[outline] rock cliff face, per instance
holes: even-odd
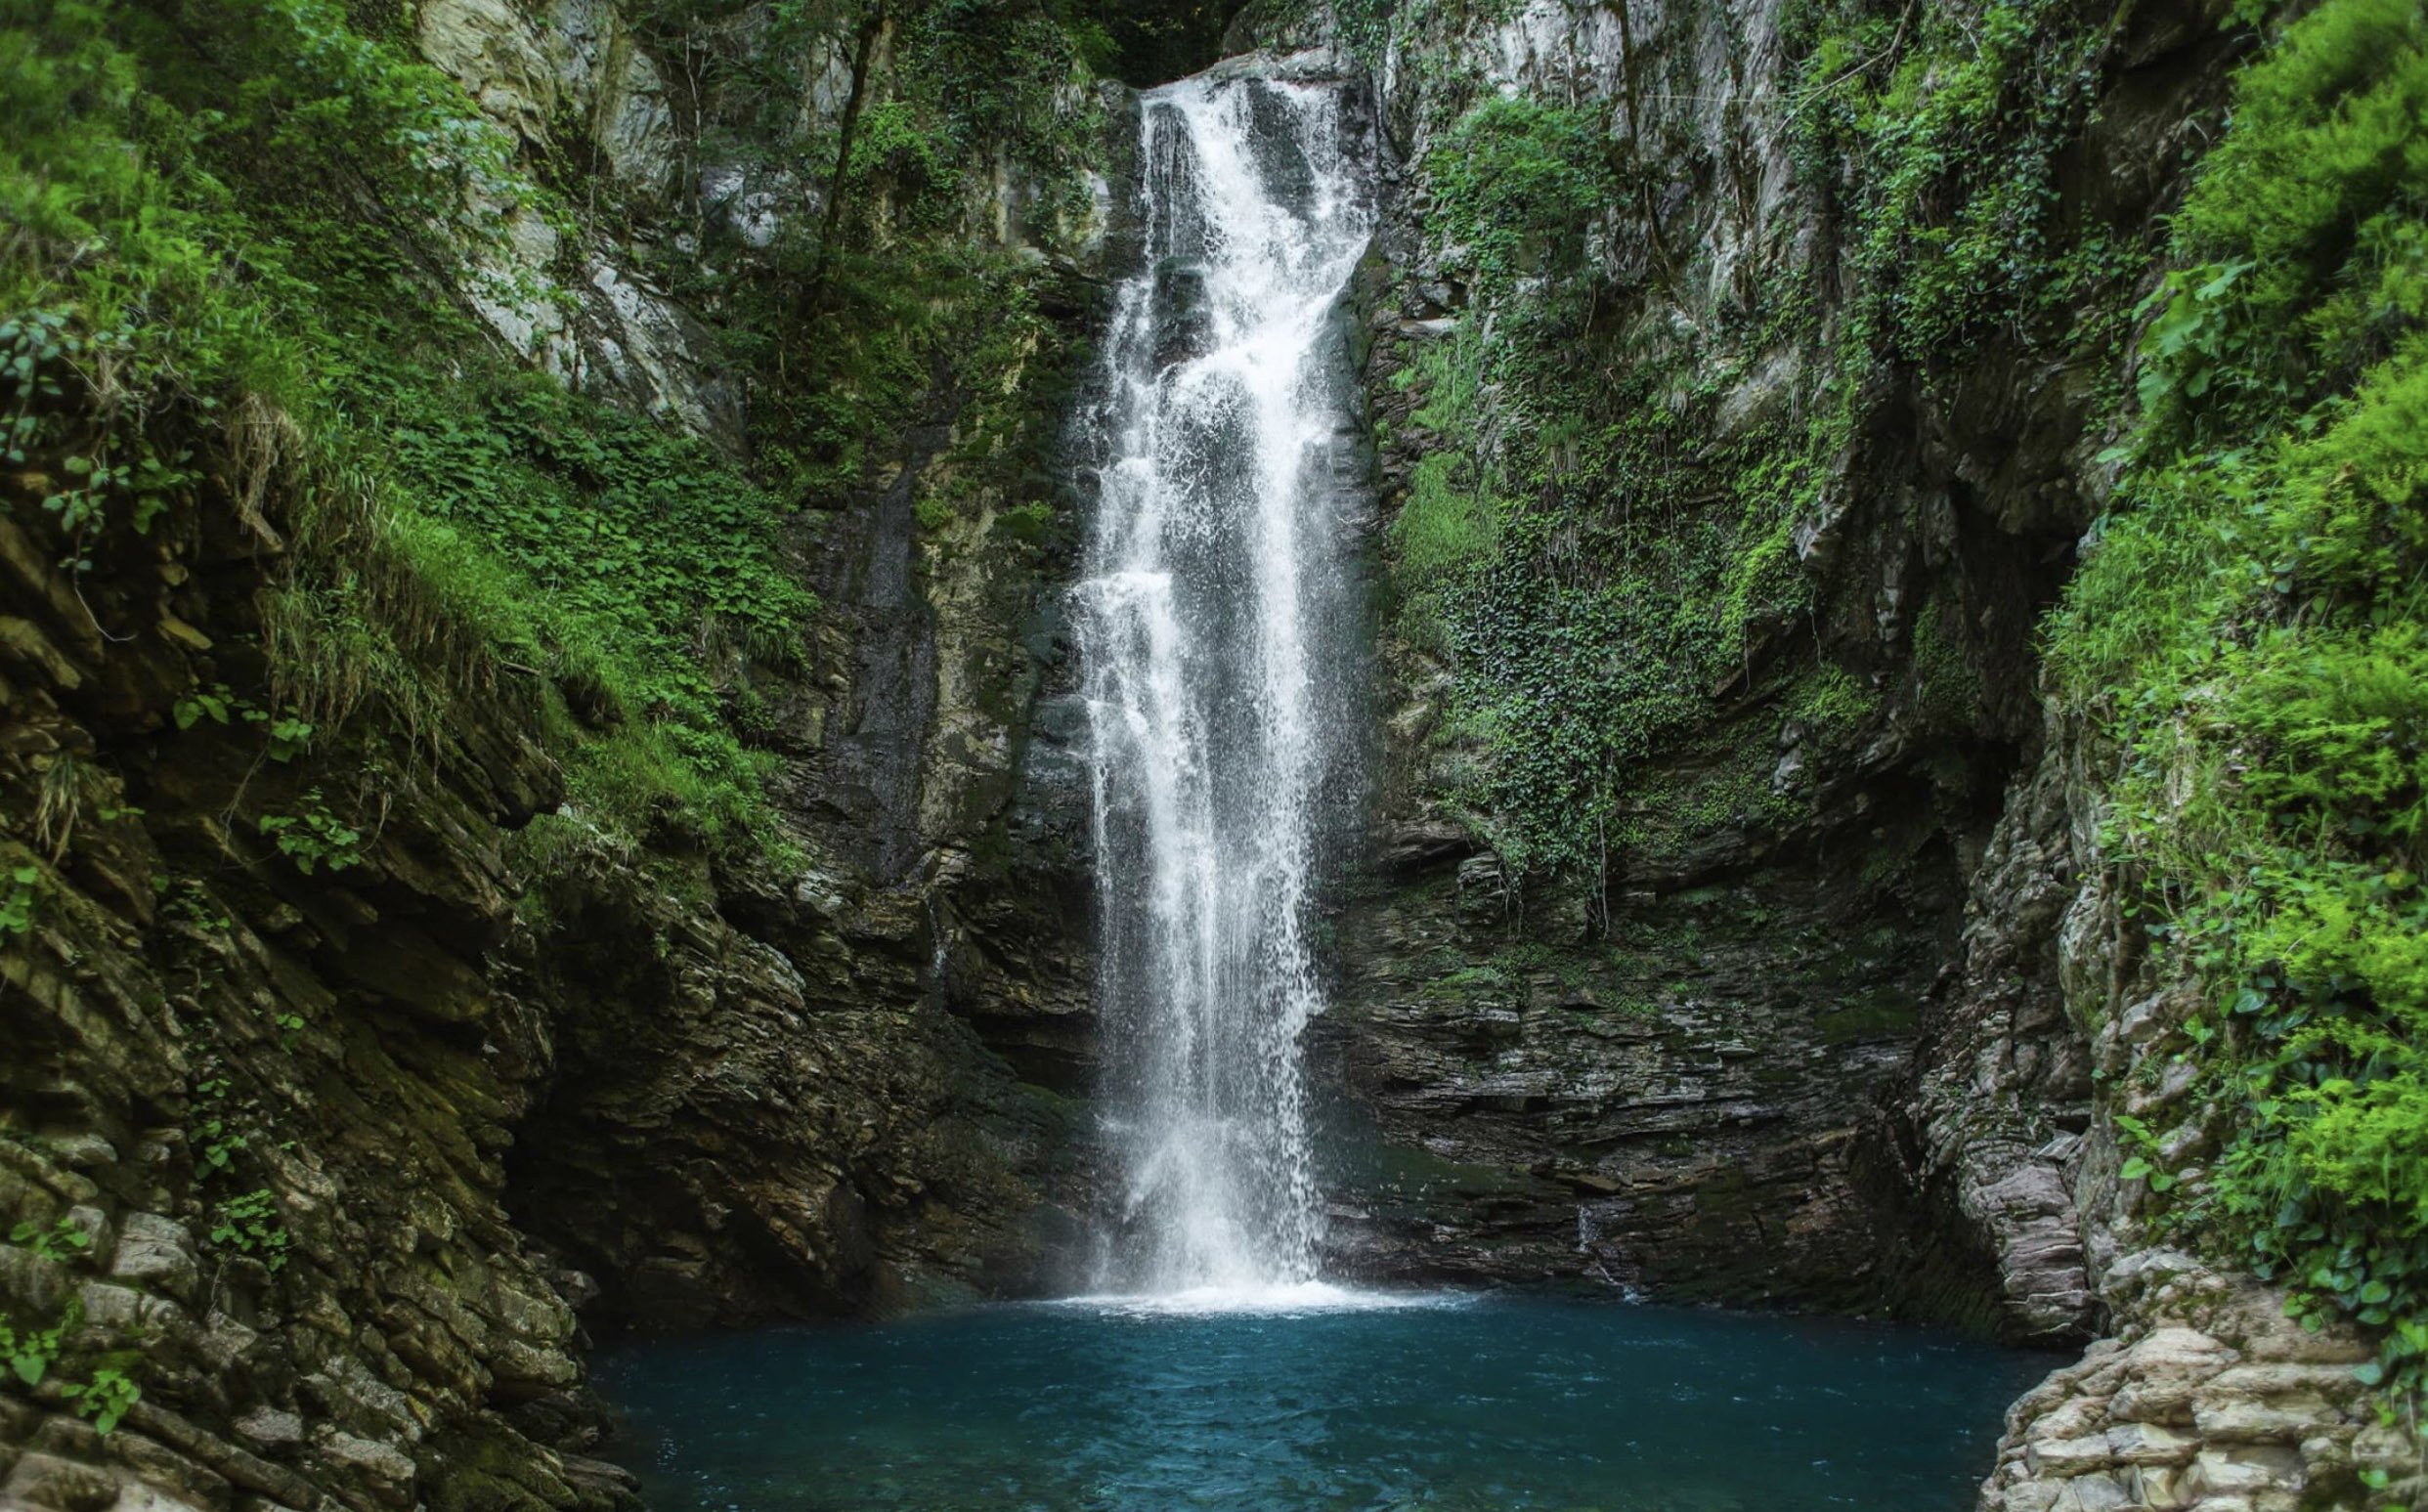
[[[17,1372],[0,1407],[0,1506],[596,1508],[634,1504],[626,1476],[590,1456],[606,1419],[583,1384],[587,1331],[849,1315],[1050,1284],[1075,1227],[1070,1095],[1084,1086],[1089,1038],[1078,799],[1064,730],[1030,716],[1062,661],[1052,587],[1069,531],[1034,459],[1055,443],[1070,361],[1092,313],[1090,203],[1036,206],[1037,183],[1005,163],[973,165],[962,224],[978,255],[1018,269],[970,348],[925,360],[854,475],[810,490],[780,545],[826,608],[802,656],[769,662],[704,638],[700,656],[746,712],[795,859],[711,847],[677,808],[635,835],[594,823],[568,797],[569,733],[635,718],[576,673],[519,664],[378,542],[376,523],[328,519],[350,501],[293,420],[255,401],[227,420],[190,405],[155,416],[198,460],[160,515],[95,547],[37,506],[59,462],[37,449],[0,519],[0,844],[12,909],[0,966],[0,1305]],[[767,164],[889,91],[888,33],[798,38],[803,99],[771,128],[744,88],[682,77],[629,11],[455,0],[415,11],[412,38],[536,164],[596,174],[586,217],[490,205],[506,229],[427,297],[459,300],[506,349],[568,387],[741,456],[775,444],[757,370],[732,356],[760,314],[671,283],[670,255],[748,266],[821,225],[828,190]],[[282,607],[333,563],[412,656],[409,686],[362,665],[343,698],[322,698]],[[91,1393],[114,1374],[141,1391],[115,1423]],[[86,421],[55,389],[62,451]]]
[[[1963,992],[1950,998],[1919,1061],[1916,1089],[1896,1113],[1918,1150],[1910,1174],[1944,1184],[1991,1255],[2010,1317],[2086,1309],[2105,1329],[2078,1364],[2059,1370],[2012,1407],[1998,1464],[1981,1494],[1982,1509],[2385,1506],[2415,1505],[2416,1449],[2405,1431],[2385,1425],[2354,1371],[2376,1352],[2346,1329],[2306,1330],[2286,1318],[2284,1291],[2210,1267],[2150,1233],[2143,1183],[2122,1181],[2117,1116],[2156,1120],[2190,1089],[2185,1026],[2204,998],[2179,966],[2137,948],[2097,847],[2098,801],[2085,771],[2093,750],[2060,720],[2037,772],[2018,784],[1997,844],[1976,881]]]
[[[580,1361],[589,1331],[858,1313],[1059,1284],[1093,1199],[1084,739],[1059,610],[1076,515],[1052,456],[1121,219],[1125,96],[1064,60],[996,46],[981,73],[1032,70],[976,137],[913,132],[918,9],[844,9],[803,32],[790,10],[432,0],[403,26],[540,175],[583,188],[580,214],[477,203],[504,232],[426,280],[521,364],[787,481],[782,561],[821,605],[801,654],[762,657],[703,626],[689,647],[756,757],[790,849],[742,856],[709,845],[674,804],[632,834],[590,824],[567,798],[570,752],[624,720],[577,672],[521,665],[359,540],[339,552],[406,625],[443,714],[373,685],[286,735],[296,678],[276,605],[333,485],[271,410],[169,414],[202,457],[165,514],[78,570],[42,453],[12,466],[0,535],[0,1308],[38,1379],[0,1398],[0,1508],[628,1506]],[[2038,686],[2034,635],[2113,479],[2100,452],[2157,230],[2217,119],[2240,44],[2202,7],[2028,8],[2019,45],[1979,8],[1537,0],[1518,6],[1250,7],[1229,42],[1332,46],[1368,74],[1388,144],[1388,221],[1352,300],[1374,437],[1379,663],[1373,839],[1342,877],[1325,925],[1337,979],[1310,1049],[1327,1087],[1334,1264],[1375,1278],[1550,1281],[1635,1295],[1920,1317],[2089,1351],[2015,1407],[1984,1509],[2375,1507],[2417,1503],[2416,1452],[2349,1371],[2366,1345],[2283,1324],[2282,1294],[2169,1247],[2119,1149],[2119,1122],[2183,1109],[2199,990],[2128,921],[2099,842],[2110,752]],[[1141,78],[1207,62],[1217,15],[1176,7],[1119,17],[1107,35]],[[1866,72],[1882,61],[1993,103],[1952,124]],[[66,1392],[115,1371],[143,1392],[107,1438]],[[1498,162],[1552,220],[1520,227],[1459,159]],[[1918,178],[1882,117],[1899,100],[1921,121],[1941,168]],[[1439,564],[1488,538],[1499,576],[1465,597]],[[930,294],[950,338],[894,338]]]
[[[2032,228],[2002,224],[2059,281],[1979,332],[1917,310],[1925,273],[1864,258],[1865,216],[1893,210],[1864,179],[1899,171],[1894,153],[1815,128],[1819,102],[1887,54],[1930,45],[1892,17],[1819,75],[1815,14],[1763,4],[1598,7],[1540,1],[1485,17],[1420,7],[1327,22],[1367,50],[1396,150],[1396,217],[1365,289],[1384,517],[1376,556],[1400,610],[1383,627],[1383,799],[1366,868],[1343,886],[1334,921],[1341,971],[1319,1049],[1338,1090],[1340,1262],[1378,1275],[1549,1278],[1682,1300],[1775,1301],[1940,1319],[2041,1343],[2099,1342],[2016,1407],[1984,1508],[2413,1506],[2412,1453],[2352,1373],[2370,1346],[2284,1322],[2286,1292],[2219,1272],[2161,1242],[2119,1150],[2120,1129],[2184,1119],[2204,995],[2185,962],[2149,947],[2099,847],[2110,753],[2070,708],[2038,692],[2034,633],[2111,481],[2100,453],[2145,259],[2220,109],[2240,44],[2210,16],[2130,10],[2095,27],[2058,7],[2034,13],[2041,52],[2068,70],[2053,116],[2011,106],[1975,150],[2062,207]],[[1576,245],[1491,246],[1455,164],[1517,137],[1496,170],[1555,197],[1560,120],[1582,113],[1607,160],[1572,159],[1609,207],[1559,229]],[[1558,742],[1564,703],[1646,720],[1655,738],[1601,747],[1599,774],[1562,780],[1575,806],[1605,805],[1566,866],[1527,866],[1527,745]],[[1559,623],[1549,653],[1426,575],[1463,494],[1500,511],[1489,592]],[[1662,568],[1717,532],[1737,563],[1784,545],[1793,590]],[[1707,624],[1743,616],[1718,664],[1696,664],[1692,634],[1626,616],[1647,593]],[[1629,691],[1664,658],[1693,678],[1659,702]],[[1966,225],[1962,172],[1926,213]],[[1944,83],[1965,65],[1951,54],[1908,74]],[[1661,438],[1660,455],[1626,451],[1627,427]],[[2212,1149],[2187,1129],[2166,1166]],[[1928,233],[1898,254],[1927,267]]]
[[[1474,656],[1445,655],[1399,625],[1386,633],[1385,793],[1374,873],[1342,903],[1340,1010],[1323,1028],[1327,1051],[1377,1145],[1340,1225],[1352,1257],[1378,1270],[1571,1276],[1675,1296],[1758,1298],[1967,1320],[2020,1338],[2081,1337],[2096,1313],[2059,1164],[2090,1125],[2090,1056],[2058,1005],[2050,937],[2072,885],[2071,856],[2044,844],[2062,805],[2023,779],[2046,743],[2032,682],[2031,635],[2103,489],[2087,435],[2098,359],[2047,338],[1994,340],[1959,368],[1938,355],[1856,367],[1844,332],[1868,316],[1831,186],[1802,161],[1795,22],[1776,7],[1578,8],[1539,2],[1493,25],[1443,20],[1393,28],[1378,73],[1402,164],[1399,222],[1370,285],[1371,375],[1385,495],[1407,499],[1445,448],[1505,454],[1548,417],[1508,396],[1479,422],[1445,421],[1427,363],[1523,321],[1567,280],[1598,281],[1605,306],[1563,336],[1576,360],[1664,375],[1648,402],[1684,416],[1669,478],[1546,477],[1539,505],[1603,523],[1635,508],[1658,522],[1543,547],[1546,577],[1612,575],[1697,533],[1730,529],[1727,477],[1745,452],[1790,451],[1831,427],[1783,521],[1798,590],[1753,618],[1712,684],[1684,688],[1661,745],[1625,762],[1582,883],[1509,864],[1472,774],[1505,758],[1475,732]],[[1550,102],[1607,118],[1643,194],[1582,230],[1589,265],[1493,285],[1427,163],[1494,99]],[[2211,31],[2150,17],[2107,42],[2081,128],[2052,169],[2085,228],[2146,239],[2228,57]],[[1995,1111],[1960,1092],[1978,1058],[2003,1058]],[[1627,423],[1624,382],[1584,394],[1587,423]],[[1677,655],[1621,634],[1607,641],[1612,662]],[[1730,608],[1708,589],[1687,611],[1718,618]]]

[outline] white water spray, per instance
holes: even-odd
[[[1312,875],[1326,803],[1354,766],[1355,615],[1342,517],[1351,450],[1340,298],[1372,230],[1364,134],[1338,83],[1236,72],[1183,81],[1144,97],[1140,148],[1141,269],[1117,290],[1099,403],[1083,419],[1101,464],[1101,497],[1079,605],[1085,690],[1094,727],[1094,823],[1105,927],[1100,979],[1126,1191],[1110,1284],[1128,1291],[1217,1299],[1316,1289],[1320,1220],[1299,1039],[1322,1004],[1307,934]]]

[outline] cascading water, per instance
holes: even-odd
[[[1094,819],[1104,921],[1100,982],[1127,1197],[1108,1282],[1126,1291],[1251,1294],[1314,1280],[1320,1225],[1299,1039],[1322,1002],[1307,936],[1311,880],[1324,819],[1354,768],[1356,619],[1343,513],[1356,502],[1340,297],[1371,233],[1367,139],[1342,85],[1281,69],[1201,76],[1149,92],[1143,101],[1140,148],[1141,266],[1116,293],[1100,400],[1083,418],[1101,465],[1099,507],[1079,602],[1085,691],[1094,726]]]
[[[1508,1295],[1348,1291],[1316,1277],[1321,1239],[1298,1037],[1321,1006],[1308,934],[1310,887],[1333,822],[1354,816],[1363,636],[1348,543],[1367,502],[1357,478],[1341,293],[1368,235],[1362,101],[1287,61],[1175,85],[1146,96],[1141,133],[1141,269],[1120,285],[1098,389],[1071,437],[1102,491],[1077,618],[1095,735],[1094,795],[1105,923],[1100,979],[1127,1200],[1100,1293],[1052,1306],[969,1309],[896,1327],[772,1331],[661,1342],[601,1361],[600,1377],[632,1411],[631,1455],[652,1507],[787,1512],[946,1506],[976,1512],[1224,1506],[1296,1512],[1341,1507],[1859,1508],[1913,1512],[1958,1505],[1998,1437],[1999,1406],[2055,1361],[1878,1328]]]

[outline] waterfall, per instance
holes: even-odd
[[[1108,1101],[1126,1187],[1111,1282],[1139,1292],[1252,1291],[1313,1280],[1321,1232],[1300,1038],[1322,1003],[1308,937],[1311,883],[1325,822],[1354,773],[1359,639],[1345,513],[1357,501],[1342,295],[1371,233],[1366,130],[1340,83],[1270,67],[1185,79],[1143,97],[1139,148],[1140,265],[1116,292],[1097,400],[1080,417],[1099,466],[1099,505],[1078,602],[1085,694],[1093,725],[1093,813],[1103,919],[1099,988],[1107,1030]]]

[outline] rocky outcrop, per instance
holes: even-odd
[[[1939,1218],[1909,1225],[1902,1286],[1939,1299],[1939,1309],[2019,1338],[2075,1339],[2096,1328],[2099,1317],[2073,1189],[2094,1121],[2091,1053],[2060,988],[2059,935],[2075,903],[2086,860],[2078,846],[2071,788],[2060,763],[2048,758],[2016,782],[1971,884],[1959,959],[1938,981],[1909,1074],[1891,1086],[1865,1137],[1875,1189],[1905,1194],[1910,1209]],[[1995,1278],[1995,1293],[1977,1294],[1984,1275]]]
[[[1579,917],[1556,933],[1542,914],[1518,911],[1487,856],[1370,890],[1338,916],[1342,978],[1317,1040],[1364,1117],[1345,1120],[1333,1147],[1359,1151],[1332,1226],[1346,1265],[1375,1274],[1471,1279],[1569,1279],[1670,1298],[1869,1310],[1892,1303],[1876,1219],[1857,1193],[1853,1161],[1867,1099],[1899,1078],[1938,956],[1934,939],[1914,928],[1955,884],[1948,858],[1919,856],[1910,888],[1884,889],[1866,912],[1840,904],[1848,878],[1821,865],[1775,864],[1756,876],[1616,901],[1608,935]]]
[[[753,743],[773,757],[790,848],[714,849],[678,811],[637,835],[608,833],[562,799],[569,726],[606,727],[633,714],[494,647],[348,511],[360,502],[311,468],[296,423],[254,399],[224,421],[175,394],[152,415],[200,474],[144,533],[71,550],[43,497],[47,454],[0,481],[0,1320],[15,1369],[0,1407],[0,1504],[57,1512],[108,1506],[478,1509],[630,1506],[629,1479],[591,1457],[607,1423],[583,1382],[587,1332],[859,1314],[1046,1285],[1072,1239],[1070,1159],[1089,1034],[1069,729],[1032,741],[1029,710],[1061,674],[1051,583],[1063,559],[1067,507],[1036,481],[1074,336],[1094,314],[1084,272],[1035,259],[1003,284],[987,346],[933,367],[914,424],[873,436],[869,489],[811,499],[785,545],[829,607],[801,657],[747,670]],[[515,353],[563,382],[746,454],[763,435],[728,348],[735,312],[678,296],[666,253],[688,238],[697,131],[717,106],[667,71],[615,7],[457,3],[416,11],[418,42],[547,173],[585,163],[596,184],[582,217],[496,207],[504,235],[429,273]],[[334,581],[412,664],[358,667],[290,607]],[[834,132],[855,83],[849,39],[809,37],[801,133]],[[752,212],[796,236],[822,207],[799,183]],[[1035,188],[1000,163],[970,178],[1017,199]],[[769,248],[728,226],[713,256],[745,262]]]
[[[1494,855],[1471,777],[1521,741],[1479,739],[1457,655],[1385,630],[1381,814],[1366,870],[1339,892],[1337,1007],[1316,1033],[1343,1103],[1333,1134],[1343,1178],[1332,1229],[1344,1262],[1380,1274],[1554,1278],[1669,1296],[1886,1310],[2045,1343],[2101,1342],[2017,1406],[1985,1508],[2410,1506],[2406,1439],[2376,1430],[2354,1340],[2288,1328],[2282,1293],[2166,1250],[2121,1172],[2116,1117],[2146,1119],[2186,1098],[2183,1028],[2201,999],[2122,917],[2098,842],[2102,752],[2036,685],[2033,634],[2109,484],[2093,428],[2126,347],[2074,348],[2070,332],[2130,309],[2139,288],[2091,291],[2053,337],[2019,316],[1956,358],[1917,345],[1858,375],[1835,323],[1865,307],[1843,207],[1854,169],[1816,178],[1790,114],[1798,22],[1766,6],[1536,4],[1488,19],[1427,11],[1366,35],[1394,146],[1398,211],[1366,288],[1385,515],[1445,475],[1421,470],[1446,450],[1489,461],[1515,425],[1626,423],[1626,413],[1501,410],[1486,363],[1482,418],[1448,434],[1430,373],[1555,301],[1562,274],[1495,275],[1451,237],[1427,159],[1479,99],[1525,99],[1602,120],[1620,203],[1583,236],[1594,304],[1542,364],[1638,364],[1659,375],[1650,402],[1697,417],[1685,488],[1639,464],[1627,494],[1577,497],[1554,456],[1512,510],[1566,512],[1574,528],[1538,545],[1553,583],[1596,582],[1580,538],[1622,511],[1661,511],[1656,540],[1723,529],[1730,448],[1813,427],[1833,371],[1856,388],[1855,418],[1788,538],[1811,606],[1792,620],[1749,623],[1743,654],[1626,774],[1631,793],[1599,855],[1555,876]],[[2145,248],[2216,109],[2238,43],[2191,12],[2122,12],[2095,45],[2086,108],[2049,168],[2059,236]],[[1811,287],[1828,340],[1798,343],[1762,300],[1780,287]],[[1861,711],[1824,713],[1798,667],[1852,671]],[[2198,1135],[2184,1134],[2167,1164],[2198,1160]]]
[[[2115,1314],[2136,1320],[2130,1330],[2093,1343],[2079,1362],[2057,1371],[2011,1408],[1997,1467],[1982,1490],[1980,1512],[2090,1512],[2094,1509],[2204,1509],[2208,1512],[2295,1512],[2308,1507],[2416,1506],[2423,1491],[2416,1442],[2403,1427],[2383,1421],[2352,1368],[2374,1356],[2372,1347],[2344,1333],[2310,1333],[2284,1318],[2281,1294],[2244,1279],[2226,1278],[2179,1252],[2146,1249],[2122,1258],[2107,1270],[2107,1302]]]
[[[1380,1269],[1594,1277],[1657,1293],[1878,1309],[1990,1326],[2013,1338],[2082,1338],[2097,1317],[2063,1173],[2089,1122],[2088,1057],[2052,996],[2054,932],[2071,888],[2063,795],[2034,780],[2043,715],[2030,688],[2032,624],[2057,590],[2102,486],[2085,431],[2095,384],[2062,351],[2003,340],[1950,370],[1900,363],[1865,374],[1855,419],[1789,536],[1810,605],[1792,620],[1758,621],[1693,718],[1626,771],[1629,790],[1584,876],[1521,875],[1491,854],[1460,795],[1495,755],[1459,718],[1460,673],[1437,649],[1386,634],[1381,799],[1373,871],[1343,896],[1340,1011],[1321,1030],[1359,1127],[1397,1162],[1448,1162],[1414,1202],[1361,1184],[1340,1220],[1345,1243]],[[1739,446],[1799,446],[1847,358],[1836,325],[1853,306],[1830,189],[1799,164],[1791,39],[1772,6],[1599,8],[1541,0],[1492,23],[1440,17],[1392,29],[1376,65],[1399,190],[1366,305],[1382,492],[1397,502],[1444,446],[1498,447],[1490,410],[1467,441],[1436,433],[1412,379],[1451,343],[1483,341],[1548,294],[1541,279],[1486,298],[1470,248],[1446,242],[1425,162],[1478,98],[1514,95],[1607,115],[1622,179],[1650,181],[1587,238],[1597,362],[1675,373],[1652,401],[1681,408],[1687,385],[1716,386],[1695,443],[1717,479]],[[2064,161],[2084,221],[2145,237],[2228,54],[2207,36],[2153,19],[2121,36],[2087,136]],[[1689,468],[1672,497],[1556,498],[1587,521],[1657,508],[1680,537],[1734,528],[1724,481],[1698,492]],[[1822,289],[1818,334],[1799,339],[1756,315],[1770,289]],[[1996,1117],[1974,1110],[1982,1076],[2000,1086]],[[1884,1126],[1881,1105],[1925,1111]]]
[[[2005,1315],[2027,1327],[2045,1318],[2091,1322],[2105,1334],[2011,1409],[1997,1468],[1982,1488],[1981,1512],[2085,1508],[2233,1509],[2416,1506],[2428,1495],[2413,1435],[2394,1425],[2356,1372],[2376,1351],[2344,1326],[2308,1327],[2288,1318],[2287,1293],[2171,1247],[2152,1224],[2147,1178],[2126,1178],[2122,1126],[2192,1114],[2190,1023],[2207,1008],[2205,996],[2167,953],[2150,951],[2119,906],[2116,876],[2099,854],[2098,744],[2054,708],[2049,755],[2017,789],[1974,887],[1966,973],[1936,1005],[1912,1090],[1887,1104],[1910,1149],[1907,1175],[1923,1191],[1948,1194],[1995,1258]],[[2170,1140],[2169,1164],[2195,1166],[2208,1139],[2195,1115]]]
[[[627,1504],[624,1477],[585,1456],[604,1421],[583,1388],[582,1324],[710,1322],[897,1307],[939,1291],[1036,1285],[1042,1174],[1069,1141],[1053,1098],[1020,1089],[940,993],[933,904],[920,892],[830,878],[712,877],[679,854],[615,847],[551,815],[549,884],[534,894],[516,858],[561,795],[530,673],[455,641],[445,716],[415,727],[375,696],[300,730],[261,618],[283,589],[289,505],[311,479],[278,464],[239,509],[239,458],[216,454],[198,497],[75,576],[57,539],[0,521],[7,714],[0,736],[15,924],[1,953],[0,1210],[0,1300],[33,1396],[0,1407],[0,1486],[19,1507],[221,1505],[238,1494],[283,1506],[578,1507]],[[88,1423],[106,1371],[141,1392],[106,1439]]]
[[[631,1501],[622,1474],[583,1456],[601,1421],[583,1389],[572,1297],[587,1289],[508,1220],[502,1156],[551,1067],[551,1017],[544,1000],[498,985],[530,966],[535,941],[516,917],[503,832],[554,801],[555,777],[513,678],[498,673],[422,744],[386,739],[373,713],[272,760],[256,711],[271,705],[257,634],[271,519],[249,531],[216,469],[197,508],[161,520],[144,554],[74,582],[58,566],[56,542],[4,522],[7,705],[0,781],[11,815],[43,816],[5,842],[28,896],[25,927],[1,951],[0,1208],[14,1228],[0,1258],[0,1298],[19,1341],[43,1333],[31,1398],[0,1405],[0,1498],[23,1507],[282,1505],[616,1506]],[[329,820],[324,787],[356,781],[385,790],[384,823],[363,834]],[[108,1371],[141,1392],[106,1439],[89,1422]]]

